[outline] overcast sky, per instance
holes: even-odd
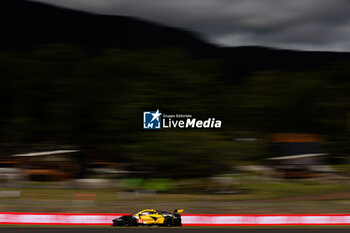
[[[350,0],[36,0],[58,5],[102,14],[134,16],[172,26],[181,27],[198,32],[206,39],[217,44],[230,46],[251,45],[258,45],[296,49],[311,50],[350,51]]]

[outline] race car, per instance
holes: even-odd
[[[184,211],[181,209],[177,209],[172,213],[167,212],[163,211],[159,211],[152,209],[145,209],[136,212],[130,215],[126,215],[113,219],[113,226],[122,226],[126,227],[131,226],[150,225],[167,226],[167,227],[174,226],[182,226],[181,218],[180,214]]]

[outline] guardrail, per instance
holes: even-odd
[[[223,215],[201,214],[197,215],[185,214],[182,217],[183,226],[257,226],[280,225],[350,225],[350,214],[308,215]],[[111,225],[114,218],[124,215],[120,213],[90,214],[55,213],[23,213],[7,212],[1,213],[0,211],[0,224],[25,224],[48,225]]]

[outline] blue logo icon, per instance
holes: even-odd
[[[161,114],[163,114],[159,112],[159,110],[155,111],[147,111],[143,112],[143,128],[146,129],[160,129],[161,127]]]

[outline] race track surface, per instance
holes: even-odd
[[[0,231],[5,233],[113,233],[117,232],[128,233],[350,233],[350,228],[282,228],[278,229],[274,228],[257,229],[237,228],[156,228],[152,227],[130,228],[28,228],[24,227],[16,228],[5,228],[1,227]]]

